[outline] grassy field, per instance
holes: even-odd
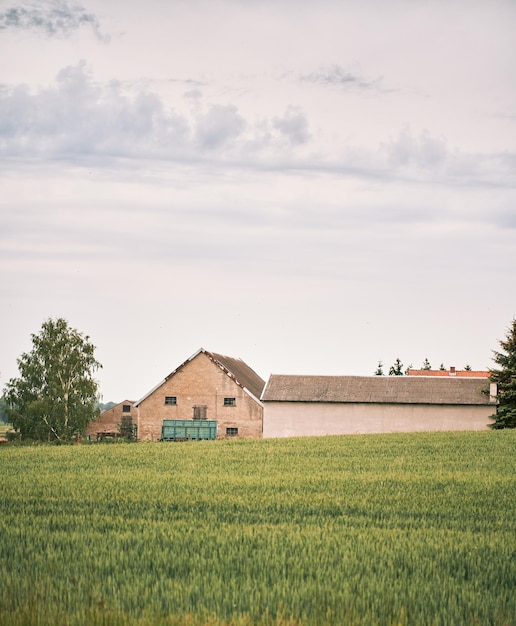
[[[278,440],[22,447],[4,445],[0,450],[1,493],[0,500],[0,622],[2,626],[133,625],[286,625],[516,625],[516,431],[483,432],[334,437]]]

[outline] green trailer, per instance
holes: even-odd
[[[217,436],[217,421],[213,420],[163,420],[161,441],[177,441],[200,440],[214,440]]]

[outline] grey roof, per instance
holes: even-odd
[[[234,378],[235,382],[252,393],[258,400],[263,392],[265,381],[250,367],[243,360],[216,353],[210,352],[205,350],[203,351],[217,363],[222,366],[229,375]]]
[[[356,403],[431,404],[456,405],[490,405],[489,384],[488,379],[402,376],[314,376],[292,375],[271,375],[262,395],[262,401],[295,402]]]

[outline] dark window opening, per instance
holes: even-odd
[[[225,397],[224,400],[224,406],[236,406],[236,398],[232,397]]]
[[[193,419],[196,420],[206,420],[207,418],[207,405],[195,405],[193,408]]]
[[[173,396],[166,396],[165,399],[165,405],[176,405],[177,403],[177,397]]]
[[[127,413],[129,413],[131,410],[131,406],[129,405],[124,404],[122,408],[122,412]]]
[[[227,427],[226,430],[226,436],[231,437],[238,436],[238,428],[236,427]]]

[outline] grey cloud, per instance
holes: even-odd
[[[220,105],[214,105],[209,109],[207,113],[200,115],[197,120],[196,134],[198,142],[201,148],[214,149],[235,141],[242,133],[246,127],[246,123],[244,119],[238,112],[237,108],[231,105],[224,106]]]
[[[512,188],[516,187],[516,158],[515,154],[481,153],[466,153],[449,146],[445,138],[432,136],[428,131],[423,131],[417,136],[406,128],[400,131],[397,137],[380,145],[379,155],[386,168],[393,173],[397,173],[402,178],[413,175],[420,179],[425,178],[456,185],[466,185],[473,187]]]
[[[304,144],[309,140],[310,136],[308,128],[308,123],[304,114],[298,107],[289,107],[283,118],[275,117],[272,122],[275,129],[279,131],[285,136],[286,136],[291,144]]]
[[[202,91],[199,89],[195,88],[184,92],[183,97],[192,101],[200,101],[202,98]]]
[[[412,133],[407,129],[403,129],[399,134],[397,138],[383,145],[382,149],[386,151],[390,163],[395,167],[404,167],[412,165],[416,165],[424,169],[431,168],[436,168],[444,165],[450,152],[444,139],[431,137],[427,132],[423,132],[419,137],[414,137]]]
[[[182,152],[189,141],[190,128],[187,120],[173,111],[166,110],[158,96],[147,92],[140,92],[133,96],[125,94],[123,86],[114,81],[106,85],[95,84],[87,72],[85,63],[81,62],[76,66],[65,68],[57,75],[57,85],[32,94],[24,85],[10,90],[4,86],[0,93],[0,151],[7,155],[46,156],[65,159],[71,155],[150,156],[158,157]]]
[[[314,83],[323,85],[338,86],[349,88],[362,89],[380,89],[381,79],[368,80],[361,76],[336,64],[329,67],[323,67],[309,74],[305,74],[300,77],[302,81]]]
[[[251,125],[234,105],[204,104],[197,92],[182,100],[190,105],[190,110],[181,113],[164,105],[163,101],[157,94],[145,89],[136,89],[115,81],[105,84],[95,83],[84,61],[76,65],[64,68],[58,74],[54,85],[33,92],[23,85],[12,87],[0,86],[0,154],[7,156],[22,156],[68,159],[95,157],[119,157],[181,160],[187,162],[203,159],[212,160],[215,154],[218,161],[229,159],[244,163],[259,162],[263,155],[280,154],[284,148],[308,142],[307,120],[299,109],[290,109],[283,115]]]
[[[38,4],[13,6],[0,13],[0,31],[10,29],[27,30],[49,36],[67,36],[84,26],[90,27],[98,38],[104,42],[110,39],[101,33],[99,20],[94,13],[89,12],[81,5],[69,3],[65,0],[52,0]]]
[[[301,109],[291,106],[282,114],[250,122],[234,105],[210,105],[198,97],[180,99],[181,104],[188,103],[189,109],[182,112],[167,107],[157,93],[119,82],[97,83],[89,73],[85,61],[59,71],[55,85],[33,91],[25,86],[0,86],[0,155],[7,159],[15,157],[107,164],[117,158],[132,159],[125,164],[127,171],[142,159],[173,161],[185,163],[205,162],[216,166],[230,164],[262,171],[323,172],[343,178],[348,177],[380,181],[410,180],[482,186],[515,187],[514,154],[466,154],[449,148],[445,139],[433,137],[426,132],[416,136],[406,129],[396,137],[380,145],[377,151],[345,147],[340,157],[327,154],[313,155],[308,121]]]

